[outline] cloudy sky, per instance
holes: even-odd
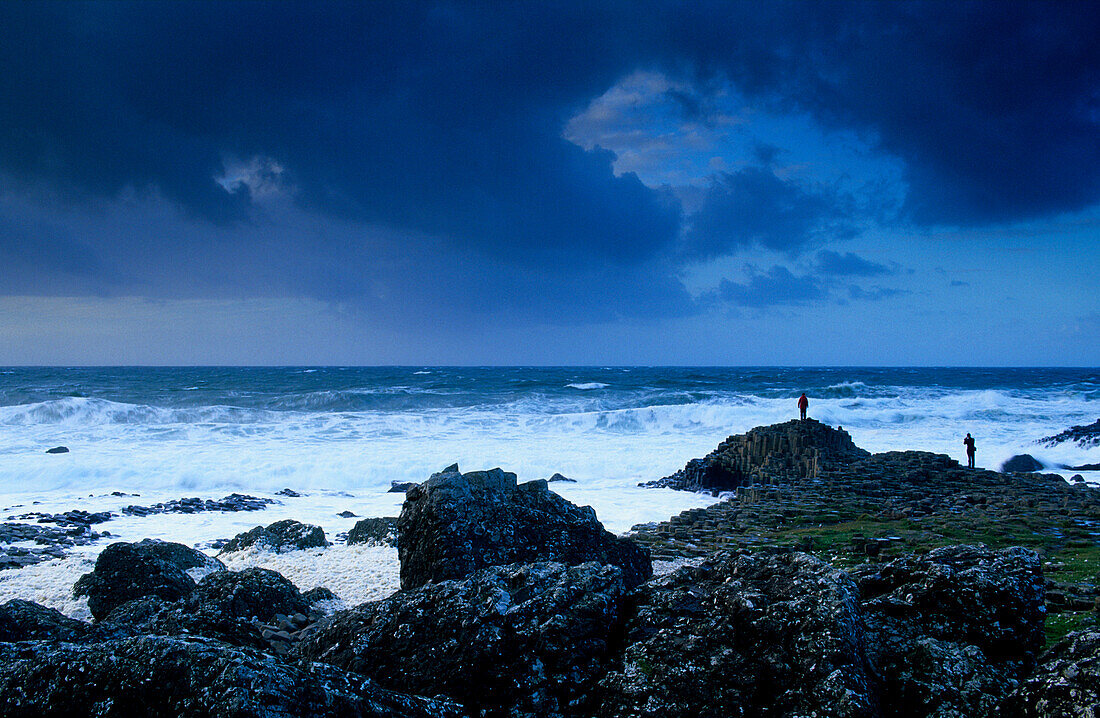
[[[617,2],[571,3],[0,3],[0,364],[466,364],[1097,365],[1100,344],[1100,4]]]

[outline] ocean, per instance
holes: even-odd
[[[914,449],[945,453],[966,462],[962,439],[968,431],[977,439],[977,465],[993,468],[1016,453],[1029,453],[1051,467],[1100,462],[1100,447],[1040,447],[1035,440],[1100,418],[1100,369],[867,368],[466,367],[48,368],[0,368],[0,511],[4,520],[25,511],[116,511],[128,504],[147,505],[184,497],[220,498],[234,491],[281,501],[261,512],[121,516],[99,526],[120,539],[160,538],[198,545],[286,517],[323,526],[330,538],[350,528],[360,517],[397,515],[404,494],[387,493],[392,482],[418,482],[455,461],[463,471],[501,467],[528,481],[560,473],[577,483],[552,483],[551,488],[575,503],[591,505],[609,530],[622,533],[635,523],[664,520],[681,510],[714,502],[708,495],[638,488],[637,483],[666,476],[713,449],[726,436],[797,417],[796,399],[804,390],[810,398],[809,416],[849,431],[856,444],[873,452]],[[277,496],[284,487],[303,495],[298,499]],[[47,448],[68,446],[68,454],[45,454]],[[91,556],[103,546],[80,549]]]

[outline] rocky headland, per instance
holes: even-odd
[[[605,530],[589,507],[577,507],[550,491],[545,480],[521,483],[502,469],[463,473],[455,465],[408,489],[400,518],[364,519],[348,534],[348,543],[397,543],[402,589],[385,599],[330,613],[332,593],[320,588],[304,593],[278,573],[265,569],[227,570],[221,561],[186,546],[155,541],[110,544],[73,590],[87,597],[95,620],[87,624],[25,600],[0,604],[0,713],[7,716],[120,715],[193,716],[793,716],[1092,717],[1100,710],[1100,632],[1095,621],[1100,565],[1100,490],[1049,475],[964,469],[950,457],[920,452],[867,453],[844,432],[810,420],[762,427],[737,436],[655,485],[721,494],[720,502],[616,537]],[[323,550],[328,541],[318,527],[283,521],[242,534],[224,545],[224,554],[257,544],[272,551]]]

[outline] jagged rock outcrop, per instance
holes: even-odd
[[[424,695],[443,694],[465,705],[472,715],[517,716],[589,716],[592,710],[585,702],[586,694],[602,672],[610,638],[619,621],[619,610],[625,589],[619,568],[590,563],[574,566],[541,562],[530,564],[490,567],[461,579],[432,583],[339,613],[299,646],[299,653],[310,660],[321,661],[372,677],[381,686]]]
[[[857,587],[847,575],[806,554],[768,551],[758,553],[738,552],[716,554],[695,567],[686,567],[642,586],[634,598],[635,606],[626,626],[622,659],[600,683],[599,717],[674,717],[754,715],[799,716],[877,716],[874,686],[864,663],[863,633]]]
[[[1003,472],[1036,472],[1044,470],[1044,465],[1029,454],[1023,454],[1014,456],[1002,463],[1000,470]]]
[[[319,547],[327,547],[329,544],[321,527],[302,523],[291,519],[287,519],[270,524],[266,527],[258,526],[248,531],[240,533],[223,546],[220,554],[235,552],[254,545],[280,553],[288,551]]]
[[[195,589],[195,581],[186,573],[186,569],[207,566],[208,557],[184,545],[158,541],[146,540],[139,543],[120,542],[109,545],[99,554],[93,571],[81,577],[73,587],[74,596],[87,596],[90,611],[97,620],[104,618],[119,605],[138,598],[153,596],[166,601],[174,601],[190,594]]]
[[[397,541],[397,517],[379,517],[363,519],[357,522],[347,535],[347,545],[361,544],[395,546]]]
[[[812,419],[808,419],[755,428],[745,434],[730,436],[706,457],[689,461],[685,468],[670,476],[639,485],[649,487],[708,492],[715,495],[752,484],[766,484],[788,479],[815,477],[824,471],[870,456],[868,452],[857,447],[844,429],[836,429]]]
[[[1096,422],[1086,425],[1077,425],[1057,434],[1040,439],[1038,443],[1048,446],[1052,446],[1062,443],[1071,441],[1084,448],[1100,445],[1100,418]]]
[[[910,555],[882,565],[866,565],[853,572],[859,584],[870,662],[881,683],[881,705],[884,714],[903,718],[995,716],[1001,700],[1029,670],[1044,641],[1043,579],[1037,554],[1019,547],[1000,550],[965,545],[935,549],[924,556]]]
[[[409,490],[397,525],[402,588],[414,588],[427,582],[460,578],[488,566],[551,560],[572,565],[592,561],[621,568],[626,586],[636,586],[653,574],[648,553],[628,539],[616,537],[602,527],[591,507],[578,507],[549,490],[544,479],[517,485],[515,474],[497,469],[460,474],[456,465]]]
[[[83,622],[68,617],[56,610],[26,600],[14,599],[0,605],[0,642],[11,642],[48,639],[62,641],[71,641],[79,639],[87,633],[88,625]]]
[[[1003,714],[1023,718],[1095,718],[1100,715],[1100,631],[1095,628],[1070,634],[1046,652],[1041,658],[1035,670],[1006,702]]]
[[[275,718],[346,716],[365,718],[459,718],[465,714],[459,707],[446,702],[398,694],[378,687],[368,679],[321,664],[291,664],[253,650],[230,647],[210,639],[143,636],[83,645],[59,642],[0,643],[0,713],[8,718],[44,718],[76,716],[107,716]]]

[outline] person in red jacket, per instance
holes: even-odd
[[[798,400],[797,405],[800,411],[800,416],[801,420],[806,420],[806,414],[809,402],[807,397],[805,393],[802,393]]]

